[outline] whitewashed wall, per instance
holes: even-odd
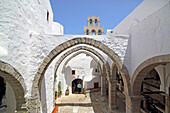
[[[113,34],[129,34],[129,32],[128,31],[133,27],[147,18],[155,12],[157,12],[157,11],[168,3],[169,3],[169,0],[144,0],[141,4],[132,11],[125,19],[112,30],[113,32]],[[111,34],[111,30],[108,30],[107,34]]]
[[[58,77],[57,84],[60,80],[62,83],[62,85],[63,89],[62,87],[63,96],[68,86],[69,88],[70,94],[72,94],[72,81],[78,78],[78,79],[82,79],[83,81],[83,88],[87,89],[92,88],[94,88],[94,82],[99,82],[99,86],[100,84],[100,76],[99,72],[95,72],[95,69],[97,69],[97,65],[95,61],[89,56],[85,56],[87,55],[83,53],[81,54],[80,54],[72,58],[68,63],[65,68],[64,74],[57,74],[59,75]],[[75,70],[75,75],[72,75],[72,70]]]
[[[115,51],[121,58],[123,62],[127,67],[129,71],[131,76],[138,65],[147,59],[157,55],[168,54],[170,53],[170,46],[169,42],[170,30],[170,20],[169,22],[170,14],[170,4],[168,0],[155,0],[155,2],[152,0],[146,0],[131,14],[133,18],[129,20],[130,16],[126,18],[123,22],[115,28],[117,34],[124,33],[126,34],[121,36],[109,35],[103,36],[67,35],[63,36],[51,35],[48,34],[54,34],[59,32],[54,29],[59,27],[59,31],[63,33],[61,25],[57,24],[58,25],[53,24],[53,16],[49,0],[33,0],[25,1],[1,0],[0,5],[0,60],[4,61],[15,67],[23,77],[25,81],[27,89],[26,96],[29,99],[31,92],[32,81],[34,77],[37,70],[44,58],[50,51],[60,44],[68,40],[78,37],[86,37],[93,38],[102,42]],[[51,100],[53,97],[52,82],[50,82],[54,79],[53,73],[49,71],[53,69],[54,63],[52,63],[49,68],[49,69],[45,75],[44,81],[42,84],[45,91],[44,96],[48,99],[43,101],[46,102],[41,104],[46,107],[47,112],[51,113],[53,101]],[[49,12],[49,23],[47,20],[47,9]],[[133,24],[134,20],[138,23]],[[147,14],[145,10],[148,10]],[[126,25],[127,22],[130,25]]]
[[[114,40],[116,35],[120,35],[124,36],[129,35],[129,37],[126,42],[127,42],[127,46],[125,46],[125,49],[123,62],[129,71],[131,78],[135,70],[141,63],[150,58],[156,56],[170,53],[170,43],[169,44],[170,38],[169,40],[170,32],[170,20],[169,22],[170,14],[170,5],[169,0],[145,0],[130,14],[117,26],[113,29],[113,33],[109,33],[107,34],[113,37],[113,39],[105,38],[109,40]],[[107,44],[110,41],[106,41]],[[124,42],[125,44],[125,40],[123,40]]]
[[[169,22],[170,14],[170,3],[169,3],[163,7],[156,12],[151,15],[143,21],[131,29],[130,33],[131,33],[131,72],[131,76],[137,67],[139,65],[146,60],[152,57],[165,54],[169,54],[170,52],[170,37],[169,39],[170,33],[170,20]]]

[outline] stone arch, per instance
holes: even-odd
[[[93,28],[91,31],[91,35],[96,35],[96,32]]]
[[[64,73],[65,68],[69,61],[74,57],[82,53],[83,53],[92,57],[97,64],[98,65],[100,74],[102,74],[101,71],[101,66],[97,59],[91,54],[85,51],[80,51],[78,52],[73,55],[68,59],[67,60],[64,64],[62,69],[62,73]]]
[[[99,57],[99,59],[103,62],[106,69],[108,72],[109,67],[108,69],[109,65],[108,63],[102,56],[102,55],[93,49],[89,47],[81,46],[74,48],[70,50],[66,53],[60,57],[60,58],[56,63],[55,67],[55,71],[54,75],[58,69],[59,66],[62,61],[69,55],[74,52],[81,50],[85,50],[90,52],[94,54],[98,57]]]
[[[110,76],[110,68],[109,64],[102,56],[102,55],[93,49],[89,47],[84,46],[80,46],[75,48],[74,48],[68,51],[60,57],[60,59],[56,62],[55,66],[54,77],[55,79],[56,73],[57,71],[59,66],[61,63],[66,57],[74,52],[81,50],[85,50],[90,52],[94,54],[98,57],[99,57],[99,59],[103,62],[103,66],[106,72],[106,75],[109,76]],[[102,69],[102,73],[103,75],[103,71]],[[54,78],[54,82],[55,84],[55,80]],[[53,90],[54,92],[54,89]]]
[[[89,35],[89,30],[87,28],[86,33],[86,35]]]
[[[54,77],[55,78],[56,74],[57,71],[59,66],[61,63],[66,57],[74,52],[81,50],[85,50],[90,52],[94,54],[98,57],[99,57],[99,58],[102,62],[103,63],[103,67],[101,71],[102,75],[101,73],[101,76],[105,76],[109,77],[110,75],[110,68],[109,64],[104,58],[102,55],[92,48],[84,46],[79,46],[77,47],[72,49],[68,51],[60,57],[60,59],[56,62],[55,66]],[[54,87],[53,92],[55,92],[55,88]],[[54,78],[54,83],[55,85],[55,80]]]
[[[132,79],[132,94],[135,95],[140,95],[141,84],[144,78],[148,72],[149,72],[155,67],[162,64],[169,63],[170,63],[170,54],[166,54],[168,55],[162,55],[153,57],[144,61],[144,62],[140,64],[134,72]]]
[[[124,85],[124,92],[127,96],[129,93],[128,89],[130,89],[130,83],[131,82],[127,81],[126,77],[125,77],[123,72],[121,71],[119,71],[121,77],[122,77]],[[111,73],[112,71],[111,75],[111,79],[116,79],[116,75],[115,74],[118,69],[117,65],[114,63],[112,65],[112,69]],[[115,76],[114,77],[114,75],[115,75]]]
[[[22,110],[26,111],[26,98],[24,97],[26,90],[26,88],[24,80],[20,73],[14,68],[10,65],[7,63],[0,60],[0,76],[2,77],[9,83],[13,90],[15,95],[16,101],[16,110],[20,111]]]
[[[100,34],[101,36],[102,32],[99,28],[98,33],[99,36]]]
[[[39,90],[41,83],[42,80],[46,71],[46,70],[50,64],[54,59],[55,57],[61,53],[69,48],[70,48],[76,45],[83,44],[89,45],[94,47],[98,49],[108,55],[116,64],[119,70],[123,72],[125,77],[126,77],[126,81],[129,82],[130,78],[129,79],[129,74],[127,68],[123,65],[121,60],[119,56],[111,49],[99,41],[89,38],[85,38],[80,37],[82,38],[75,38],[67,41],[59,45],[50,52],[44,59],[38,69],[37,73],[35,75],[33,82],[31,94],[32,99],[30,99],[30,105],[34,105],[33,108],[29,108],[33,110],[32,112],[35,112],[37,108],[39,112],[40,108],[40,95]]]

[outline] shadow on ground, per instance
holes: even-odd
[[[89,90],[86,92],[86,96],[83,94],[76,94],[68,96],[61,98],[60,102],[56,102],[56,106],[59,106],[57,113],[125,113],[125,104],[123,100],[124,100],[124,96],[121,95],[123,94],[118,94],[119,99],[118,100],[118,109],[110,111],[108,109],[108,96],[103,97],[100,93],[100,88],[98,89]]]

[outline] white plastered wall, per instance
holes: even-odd
[[[157,11],[168,3],[169,3],[169,0],[145,0],[137,7],[118,25],[112,30],[113,32],[113,34],[129,34],[129,32],[128,31],[133,27],[147,18],[155,12]],[[111,34],[111,30],[108,30],[107,34]]]
[[[99,88],[100,86],[100,76],[99,72],[95,72],[95,69],[97,69],[97,65],[95,61],[89,56],[85,56],[87,55],[83,53],[81,54],[80,54],[72,58],[68,63],[65,68],[65,70],[64,74],[57,76],[59,77],[57,81],[61,81],[62,83],[62,92],[66,91],[66,90],[68,86],[70,90],[69,91],[71,95],[72,93],[72,81],[76,79],[82,79],[83,81],[83,88],[87,89],[94,88],[94,82],[99,82]],[[75,70],[75,75],[72,75],[72,70]],[[63,92],[63,96],[64,96],[64,94]]]
[[[156,12],[151,15],[143,21],[134,27],[130,30],[131,36],[131,71],[130,75],[132,75],[135,70],[140,64],[146,60],[155,56],[163,55],[165,54],[169,54],[170,52],[169,35],[170,37],[170,20],[169,22],[170,14],[170,3],[160,9]]]

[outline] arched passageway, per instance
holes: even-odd
[[[2,100],[5,95],[7,100],[7,101],[6,105],[7,104],[6,108],[7,112],[10,111],[10,112],[14,112],[15,110],[20,111],[27,111],[27,107],[28,107],[26,103],[27,101],[25,97],[24,97],[26,90],[26,89],[25,85],[24,80],[21,75],[20,75],[16,69],[15,69],[10,65],[9,64],[2,61],[0,61],[0,73],[1,85],[0,87],[2,91],[0,92],[1,94],[1,99],[0,97],[1,104],[2,106]],[[13,100],[11,100],[12,98],[13,96]]]
[[[130,107],[129,112],[140,112],[141,110],[145,110],[146,107],[146,112],[149,111],[153,110],[156,112],[166,112],[166,113],[170,112],[170,108],[169,103],[170,103],[168,87],[170,86],[169,82],[165,82],[168,80],[169,80],[169,76],[170,70],[169,72],[170,66],[169,67],[170,59],[170,55],[164,55],[160,56],[157,56],[149,59],[145,61],[141,64],[138,67],[135,71],[133,75],[132,82],[132,93],[133,97],[130,100]],[[163,84],[161,85],[161,83],[165,83]],[[158,73],[159,71],[159,75]],[[146,86],[147,84],[147,88]]]
[[[157,113],[164,112],[165,110],[165,92],[160,90],[160,87],[161,83],[159,75],[155,69],[153,69],[148,73],[147,73],[143,81],[142,80],[141,90],[141,94],[144,98],[141,99],[140,108],[141,106],[141,111],[152,112]]]
[[[72,93],[74,93],[78,94],[83,93],[83,80],[79,79],[76,79],[72,81]]]
[[[32,97],[35,97],[29,102],[35,105],[36,109],[38,109],[40,108],[40,94],[39,92],[41,88],[40,88],[42,80],[46,71],[46,70],[55,57],[61,53],[69,48],[70,48],[76,45],[83,44],[95,47],[96,48],[108,55],[115,63],[120,71],[123,77],[123,79],[126,89],[128,95],[129,91],[129,76],[128,72],[126,68],[122,63],[118,55],[115,53],[109,48],[105,45],[100,42],[93,39],[87,38],[77,38],[70,40],[62,44],[61,44],[51,51],[48,56],[45,57],[37,72],[33,81],[32,92]],[[32,108],[33,112],[35,109],[33,108]],[[110,74],[108,73],[107,73],[108,75]]]
[[[98,65],[99,70],[100,74],[102,74],[101,71],[101,66],[97,59],[91,54],[85,51],[80,51],[78,52],[73,55],[68,59],[67,60],[64,64],[62,69],[62,73],[64,73],[65,68],[69,61],[74,57],[82,53],[86,53],[84,54],[91,56]]]
[[[2,100],[5,95],[6,91],[6,86],[4,78],[3,79],[0,75],[0,106],[2,106]]]

